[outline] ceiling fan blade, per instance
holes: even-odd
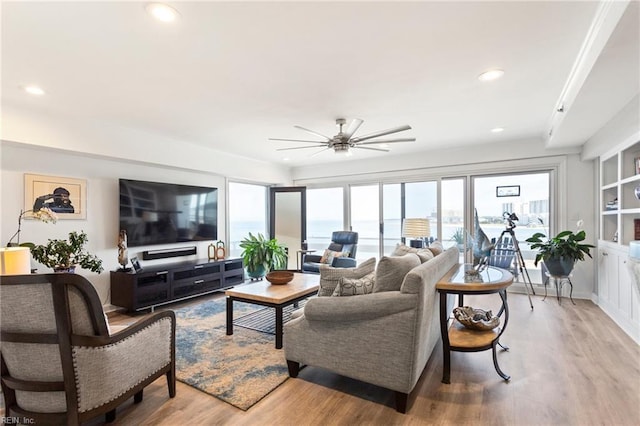
[[[392,139],[380,140],[364,142],[358,142],[357,145],[367,145],[378,144],[389,143],[410,142],[414,142],[417,140],[414,138],[399,138],[397,139]]]
[[[311,143],[320,144],[320,143],[324,144],[326,142],[320,141],[315,141],[305,140],[293,139],[273,138],[268,138],[268,140],[275,141],[297,142]]]
[[[324,149],[323,149],[312,154],[311,153],[311,157],[315,156],[321,153],[330,149],[332,148],[328,147]]]
[[[387,149],[378,148],[359,146],[361,145],[354,145],[356,146],[352,146],[352,148],[357,149],[361,149],[372,150],[376,151],[389,152],[389,150]]]
[[[351,142],[358,142],[374,138],[380,136],[382,136],[403,131],[412,129],[410,128],[412,127],[408,125],[404,125],[398,127],[378,132],[352,139]]]
[[[276,149],[276,151],[282,151],[291,150],[304,149],[322,147],[326,147],[326,144],[322,144],[320,145],[308,146],[298,147],[284,148]]]
[[[305,128],[300,126],[294,125],[294,128],[296,128],[307,132],[321,137],[327,140],[328,141],[329,141],[333,138],[328,137],[324,135],[311,130]]]
[[[357,119],[357,118],[352,120],[347,129],[343,134],[349,140],[352,136],[359,128],[363,122],[363,120],[361,119]]]

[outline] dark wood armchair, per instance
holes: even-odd
[[[144,387],[163,375],[167,377],[169,396],[175,397],[175,315],[171,311],[156,313],[110,336],[99,298],[93,286],[82,275],[57,273],[8,276],[0,276],[0,324],[1,384],[5,402],[5,416],[27,418],[31,423],[76,425],[105,413],[107,422],[115,420],[116,408],[133,395],[135,403],[142,401]]]

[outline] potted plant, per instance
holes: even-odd
[[[287,253],[285,247],[279,244],[276,239],[272,239],[268,240],[260,233],[256,236],[249,232],[249,236],[242,240],[239,245],[243,250],[242,255],[243,263],[250,278],[261,278],[268,272],[275,269],[282,269],[286,267],[287,261]]]
[[[102,262],[98,257],[87,252],[84,247],[88,240],[86,233],[82,230],[80,233],[74,232],[69,233],[69,240],[49,239],[47,244],[43,245],[38,245],[31,249],[31,254],[35,260],[44,265],[53,268],[55,272],[74,272],[77,265],[90,271],[100,273],[103,271]]]
[[[542,233],[536,233],[525,241],[531,243],[531,249],[538,249],[534,263],[537,267],[539,260],[543,260],[550,274],[557,276],[568,276],[572,270],[576,261],[581,261],[585,259],[585,255],[592,257],[590,253],[590,249],[596,246],[581,243],[586,239],[586,232],[582,229],[576,233],[568,230],[561,232],[552,238],[548,238]]]

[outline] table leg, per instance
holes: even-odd
[[[276,319],[276,337],[275,348],[280,350],[283,346],[283,306],[279,306],[275,307]]]
[[[498,343],[497,339],[493,344],[492,346],[493,360],[494,366],[498,374],[506,381],[510,380],[511,377],[505,373],[501,370],[498,364],[496,349],[496,347]]]
[[[226,301],[226,335],[233,335],[233,300],[232,298],[227,296]]]
[[[440,296],[440,325],[443,344],[443,372],[442,383],[449,384],[450,382],[450,344],[448,334],[448,323],[447,300],[447,294],[441,291]]]

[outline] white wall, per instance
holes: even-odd
[[[291,181],[289,169],[259,161],[243,158],[212,150],[194,144],[136,130],[104,125],[98,122],[76,122],[66,117],[54,117],[44,114],[3,105],[2,114],[2,133],[0,143],[0,195],[3,201],[0,211],[0,244],[5,245],[17,229],[17,219],[24,204],[24,173],[87,179],[87,220],[59,220],[57,224],[46,224],[35,221],[23,221],[21,242],[45,243],[48,238],[67,238],[69,232],[84,230],[89,237],[88,250],[103,259],[105,271],[99,275],[83,270],[77,271],[89,278],[96,288],[103,304],[110,304],[109,271],[117,268],[118,205],[119,201],[118,178],[123,178],[218,187],[218,238],[226,241],[226,181],[230,179],[276,185],[289,185]],[[206,258],[208,242],[198,243],[198,254],[194,256],[151,261],[155,264],[195,258]],[[168,246],[137,247],[129,250],[129,257],[140,255],[142,251],[155,248],[188,246],[194,244],[173,244]],[[49,272],[48,268],[32,263],[41,272]]]
[[[640,95],[636,95],[627,105],[604,126],[597,132],[585,143],[583,153],[583,158],[588,159],[592,159],[602,155],[608,152],[616,152],[640,140]]]

